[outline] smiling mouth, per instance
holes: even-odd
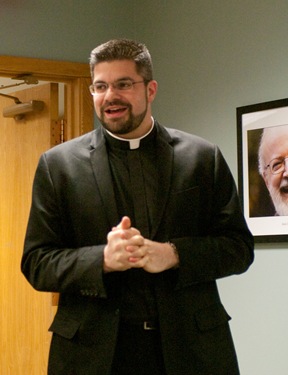
[[[281,187],[280,190],[281,194],[288,194],[288,185]]]
[[[109,108],[105,110],[105,113],[112,115],[115,114],[120,114],[126,111],[127,107],[117,107],[115,108]]]

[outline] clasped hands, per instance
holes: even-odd
[[[105,272],[124,271],[133,268],[142,268],[146,271],[152,273],[158,273],[177,266],[179,262],[179,259],[172,246],[168,243],[163,243],[152,241],[143,237],[138,229],[131,227],[131,221],[129,217],[126,216],[122,218],[121,222],[108,233],[107,238],[107,244],[104,249],[104,256],[103,271]]]

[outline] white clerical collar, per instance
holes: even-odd
[[[154,119],[155,118],[151,117],[152,123],[152,125],[149,131],[144,135],[138,138],[132,139],[125,139],[117,136],[106,129],[107,133],[112,137],[119,140],[129,142],[130,149],[135,149],[139,148],[141,139],[142,139],[149,135],[153,129],[154,127]]]

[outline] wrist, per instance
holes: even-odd
[[[176,245],[172,242],[168,241],[167,244],[169,245],[173,252],[175,259],[175,263],[173,267],[171,268],[178,268],[179,266],[180,258],[179,260],[179,255]]]

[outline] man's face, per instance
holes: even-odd
[[[269,168],[266,169],[264,177],[265,182],[268,189],[276,210],[277,214],[281,216],[288,216],[288,158],[285,162],[285,167],[283,172],[276,174],[272,174]],[[275,131],[269,133],[265,142],[264,155],[265,165],[270,164],[272,160],[278,158],[281,160],[288,157],[288,126],[282,126],[284,127],[278,126],[280,127],[275,127]]]
[[[97,64],[94,68],[94,74],[93,83],[106,83],[110,85],[104,93],[93,95],[94,107],[98,118],[104,128],[117,135],[127,139],[140,137],[148,132],[151,126],[151,104],[155,97],[157,89],[157,83],[154,81],[149,81],[146,87],[142,77],[136,72],[136,66],[134,62],[129,60],[116,60],[109,62],[102,62]],[[128,79],[134,82],[139,82],[127,90],[119,90],[111,85],[124,79]]]

